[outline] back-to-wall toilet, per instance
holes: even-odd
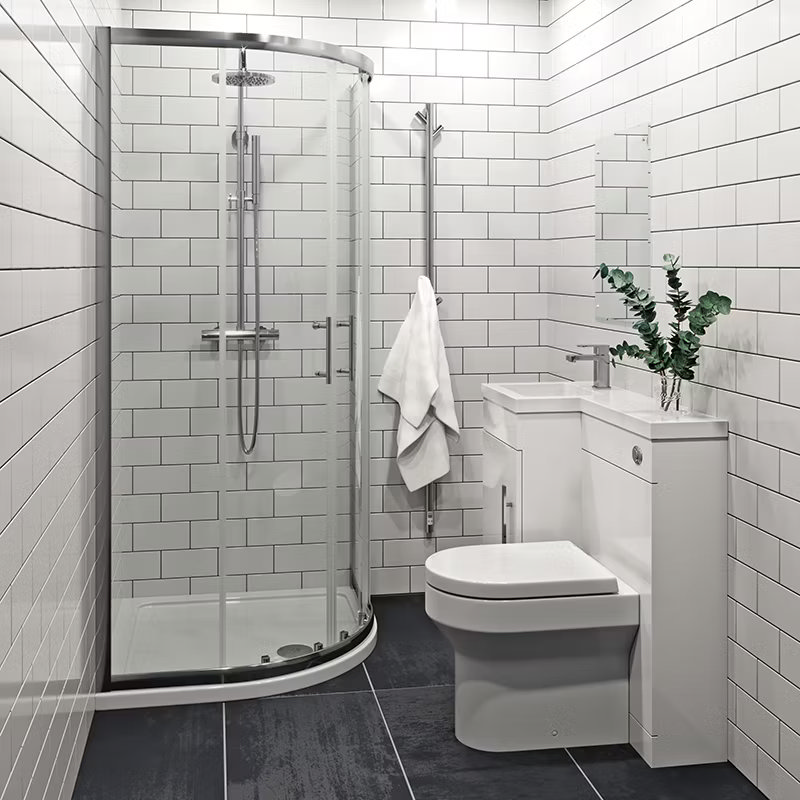
[[[639,595],[593,558],[569,541],[471,545],[431,554],[426,563],[426,612],[450,641],[455,651],[455,734],[460,742],[483,751],[510,751],[629,742],[629,658],[639,622]]]

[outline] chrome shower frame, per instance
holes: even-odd
[[[243,47],[249,50],[261,50],[309,56],[335,61],[354,67],[370,81],[374,75],[374,62],[366,56],[358,52],[329,43],[291,37],[250,33],[237,33],[217,31],[199,31],[133,28],[110,28],[111,43],[118,45],[147,45],[225,48]]]
[[[96,506],[99,597],[103,598],[96,622],[98,639],[105,641],[104,649],[99,651],[96,671],[102,691],[98,695],[103,708],[168,705],[185,702],[189,689],[194,702],[222,702],[274,694],[310,686],[360,664],[375,645],[377,626],[369,600],[369,535],[359,557],[365,606],[358,612],[358,628],[345,638],[328,644],[321,650],[286,662],[238,664],[207,669],[112,675],[110,654],[112,597],[110,592],[112,568],[111,445],[112,380],[109,366],[112,329],[110,274],[112,265],[111,192],[112,46],[129,45],[261,50],[288,53],[339,62],[355,68],[365,86],[375,73],[372,61],[361,54],[331,44],[279,36],[239,33],[98,27],[97,32],[99,57],[98,98],[98,198],[97,248],[98,255],[97,286],[103,302],[98,304],[99,350],[109,356],[99,374],[97,384],[99,432],[98,454],[104,469],[106,490]],[[223,271],[218,290],[221,326],[201,332],[203,340],[225,346],[229,338],[241,349],[251,340],[259,348],[263,340],[277,338],[278,333],[261,327],[259,302],[256,306],[256,329],[244,330],[246,303],[236,304],[236,330],[224,330],[225,279]],[[360,136],[365,143],[363,177],[357,189],[363,221],[359,243],[360,297],[369,299],[369,117],[362,114]],[[362,519],[369,520],[369,395],[362,391],[359,401],[361,430],[366,430],[365,445],[356,456],[361,490],[356,511]],[[254,157],[253,191],[245,201],[258,210],[260,190],[259,162],[260,142],[239,138]],[[357,359],[361,377],[369,375],[369,318],[360,304],[362,343]],[[254,213],[254,261],[259,264],[258,213]],[[243,130],[245,118],[240,107],[236,122],[237,131]],[[223,420],[226,407],[223,386],[218,410]],[[219,187],[219,210],[225,209],[225,187]],[[241,198],[239,177],[245,178],[244,166],[237,170],[236,190]],[[220,271],[224,263],[224,242],[221,234]],[[220,603],[225,603],[225,580],[221,582]],[[219,487],[221,505],[226,489],[224,479]],[[219,378],[225,385],[224,367],[219,368]],[[357,361],[351,343],[351,368]],[[226,148],[220,143],[219,155],[224,158]],[[220,543],[225,535],[225,527],[220,525]],[[238,156],[241,145],[233,144]],[[220,575],[228,574],[220,565]]]

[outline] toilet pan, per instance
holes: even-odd
[[[476,749],[487,751],[513,751],[628,742],[629,657],[639,620],[638,594],[569,541],[467,546],[434,554],[426,561],[426,611],[455,649],[455,733],[459,741]]]

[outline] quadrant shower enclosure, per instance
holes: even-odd
[[[369,91],[372,63],[360,54],[323,43],[254,34],[116,29],[110,30],[110,293],[110,517],[110,661],[107,689],[147,691],[144,687],[262,682],[260,693],[270,694],[269,678],[303,673],[321,681],[337,672],[337,662],[366,656],[375,637],[369,595],[368,465]]]

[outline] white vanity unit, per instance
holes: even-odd
[[[651,767],[716,762],[726,760],[726,602],[727,422],[705,416],[661,411],[656,400],[620,389],[598,390],[581,383],[484,384],[484,541],[529,542],[570,540],[640,595],[639,628],[630,658],[629,740]]]

